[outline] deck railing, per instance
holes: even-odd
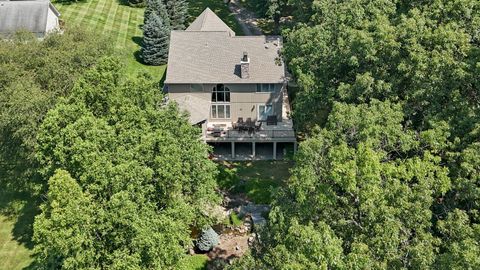
[[[211,138],[258,138],[262,139],[262,138],[266,139],[271,138],[295,138],[295,133],[293,129],[289,129],[285,128],[286,129],[274,129],[254,131],[241,131],[237,130],[229,129],[220,132],[206,132],[206,137]]]

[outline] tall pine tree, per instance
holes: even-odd
[[[156,13],[159,17],[163,19],[163,21],[166,25],[170,25],[170,19],[165,5],[164,0],[147,0],[146,4],[146,8],[144,14],[144,23],[145,25],[151,13]]]
[[[186,0],[164,0],[170,21],[171,28],[174,30],[181,30],[185,29],[185,26],[188,14],[188,4]]]
[[[146,64],[155,65],[159,65],[166,64],[168,59],[169,37],[170,32],[170,28],[168,22],[163,18],[159,16],[157,12],[150,12],[146,18],[146,22],[143,28],[144,32],[143,41],[141,51],[141,57]]]

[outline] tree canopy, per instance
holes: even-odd
[[[236,263],[232,268],[238,269],[475,269],[479,267],[480,230],[479,205],[480,116],[479,83],[480,44],[479,40],[480,2],[473,0],[392,1],[388,0],[332,1],[299,1],[287,1],[286,6],[310,12],[293,18],[295,27],[284,31],[286,41],[283,52],[290,70],[298,85],[293,102],[293,115],[297,129],[305,135],[295,159],[296,165],[285,187],[278,192],[267,228],[261,234],[260,242],[250,255]]]
[[[86,70],[95,65],[100,57],[112,54],[112,49],[107,40],[89,32],[74,28],[66,30],[62,33],[51,33],[42,41],[37,40],[34,36],[28,33],[19,33],[10,40],[0,40],[0,167],[5,174],[0,181],[5,181],[17,188],[30,185],[32,181],[32,174],[36,174],[37,164],[34,151],[38,129],[47,111],[54,106],[59,98],[69,94],[75,82]]]
[[[209,147],[200,140],[200,131],[189,123],[186,115],[179,112],[174,103],[165,104],[157,85],[145,74],[133,80],[122,78],[121,68],[116,60],[107,57],[82,77],[76,84],[71,95],[49,111],[41,127],[38,137],[38,156],[44,177],[50,177],[47,200],[42,207],[43,213],[36,218],[34,229],[39,264],[48,267],[103,269],[173,269],[191,244],[190,226],[202,227],[211,223],[207,210],[219,200],[215,190],[215,165],[208,158]]]

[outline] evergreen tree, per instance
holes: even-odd
[[[133,7],[144,7],[146,3],[145,4],[145,0],[128,0],[128,4]]]
[[[161,19],[162,17],[163,21],[166,25],[170,25],[170,21],[165,4],[164,4],[163,0],[147,0],[146,4],[147,4],[144,14],[144,23],[145,25],[147,21],[150,16],[151,12],[157,14]]]
[[[175,30],[181,30],[185,29],[185,25],[188,13],[188,3],[184,0],[165,0],[165,3],[170,21],[171,28]]]
[[[167,64],[168,54],[169,40],[170,28],[167,22],[157,14],[154,12],[149,12],[147,20],[144,26],[144,34],[142,46],[141,51],[141,56],[143,60],[146,64],[155,65]]]

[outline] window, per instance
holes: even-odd
[[[230,102],[230,91],[228,87],[226,87],[222,84],[219,84],[215,86],[212,91],[212,102]]]
[[[211,117],[214,119],[230,119],[230,105],[226,104],[215,104],[211,106]]]
[[[258,119],[263,121],[267,119],[267,116],[273,115],[273,106],[269,104],[265,104],[267,105],[258,105]]]
[[[203,85],[201,84],[190,84],[190,91],[193,92],[202,92],[203,90]]]
[[[257,84],[257,88],[256,92],[275,92],[275,84]]]

